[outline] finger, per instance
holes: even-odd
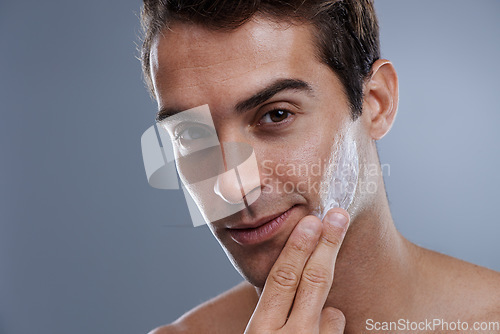
[[[317,321],[332,285],[336,258],[348,226],[349,216],[345,210],[337,208],[329,211],[323,221],[323,229],[322,234],[316,247],[306,264],[298,287],[295,302],[290,317],[292,324],[295,322],[303,324],[305,320],[308,325],[314,325]]]
[[[274,330],[280,328],[286,323],[289,312],[292,305],[304,266],[317,244],[321,234],[322,226],[321,222],[317,217],[311,216],[306,216],[300,221],[292,232],[286,244],[277,260],[273,266],[268,276],[261,296],[252,317],[251,322],[255,322],[259,323],[262,329]]]
[[[321,313],[320,328],[320,334],[340,334],[344,333],[345,323],[346,325],[346,320],[344,314],[338,309],[332,307],[328,307],[323,309]]]

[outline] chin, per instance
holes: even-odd
[[[282,246],[278,247],[275,245],[259,245],[258,249],[254,251],[236,252],[230,252],[224,246],[224,249],[234,267],[246,281],[258,288],[263,288],[267,279],[268,275],[279,256],[282,250]]]
[[[263,289],[270,271],[272,267],[272,265],[267,269],[249,269],[243,268],[236,265],[235,266],[236,270],[239,272],[242,277],[252,285],[257,288],[259,289]]]

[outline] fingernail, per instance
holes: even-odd
[[[326,217],[325,217],[327,222],[339,228],[345,228],[347,224],[347,217],[342,214],[335,212],[331,212],[333,213],[328,213]]]
[[[319,224],[315,224],[314,222],[309,220],[310,221],[305,221],[301,223],[300,228],[301,230],[309,235],[314,235],[317,233],[318,227]]]

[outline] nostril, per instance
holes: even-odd
[[[237,174],[234,168],[219,175],[218,176],[214,186],[214,192],[226,202],[230,204],[239,204],[244,202],[244,192]]]

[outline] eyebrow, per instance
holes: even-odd
[[[271,98],[275,95],[283,91],[290,90],[297,90],[306,92],[312,94],[313,90],[311,86],[305,81],[298,79],[278,79],[273,82],[258,92],[251,96],[251,97],[237,103],[235,109],[238,113],[242,113],[246,111],[257,107]],[[161,109],[157,114],[156,121],[159,122],[186,109],[171,108],[167,107]]]

